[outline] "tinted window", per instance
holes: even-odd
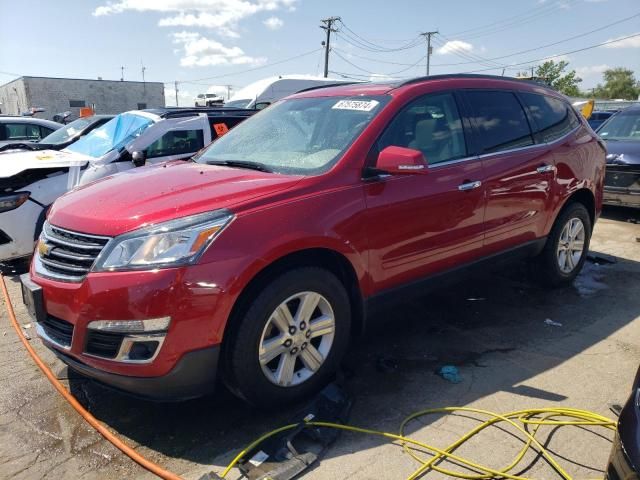
[[[54,132],[54,130],[47,127],[40,126],[40,138],[43,138]]]
[[[14,124],[10,123],[5,124],[6,130],[6,137],[8,140],[15,139],[28,139],[27,130],[27,124],[23,123],[18,123]]]
[[[522,98],[534,120],[536,133],[540,134],[542,140],[546,142],[553,141],[566,135],[579,124],[572,107],[558,99],[543,95],[528,93],[521,93]]]
[[[147,158],[151,158],[168,156],[193,153],[199,150],[204,146],[202,130],[183,130],[181,131],[171,131],[166,133],[147,148]]]
[[[497,152],[531,145],[534,143],[525,114],[516,96],[512,92],[496,91],[468,91],[467,95],[472,111],[472,116],[476,126],[479,130],[480,140],[484,153]]]
[[[396,146],[415,149],[422,151],[428,163],[433,164],[464,157],[467,152],[461,120],[454,97],[450,94],[436,94],[422,97],[412,102],[406,107],[394,118],[378,141],[378,149],[381,150],[388,146]]]
[[[142,110],[147,108],[147,104],[145,103],[137,103],[137,108],[138,110]]]

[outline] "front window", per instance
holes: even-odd
[[[611,117],[598,131],[598,133],[604,140],[611,141],[618,141],[622,140],[627,141],[640,141],[640,109],[628,112],[623,112]]]
[[[91,120],[87,118],[79,118],[55,131],[42,139],[41,143],[45,144],[56,145],[64,143],[76,135],[88,126],[91,122]]]
[[[152,124],[153,120],[145,116],[129,113],[124,113],[115,117],[100,127],[94,130],[67,148],[70,151],[98,158],[112,150],[116,150],[123,147],[142,134],[142,132]]]
[[[217,140],[195,160],[201,163],[243,162],[264,167],[273,172],[311,175],[325,171],[333,165],[388,101],[388,96],[326,97],[291,99],[279,102],[242,123]]]

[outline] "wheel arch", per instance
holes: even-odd
[[[346,256],[335,250],[323,247],[307,248],[288,253],[265,266],[255,274],[242,290],[233,305],[223,336],[228,335],[249,307],[251,298],[255,296],[260,289],[273,278],[289,270],[301,267],[319,267],[327,270],[334,274],[343,284],[349,296],[352,313],[352,322],[351,333],[353,337],[358,335],[364,330],[365,317],[363,297],[355,269]]]
[[[593,228],[596,218],[596,204],[595,197],[593,193],[590,189],[585,187],[586,188],[581,188],[575,191],[567,198],[562,206],[562,208],[558,211],[558,215],[569,205],[573,203],[580,203],[585,206],[589,214],[592,228]]]

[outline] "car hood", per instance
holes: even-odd
[[[41,151],[12,151],[0,155],[0,178],[9,178],[26,170],[55,168],[77,166],[82,166],[93,158],[73,152],[48,150]]]
[[[605,140],[607,151],[607,164],[632,165],[640,165],[640,141],[609,141]]]
[[[134,169],[85,185],[62,196],[54,203],[48,218],[53,225],[76,231],[99,235],[114,236],[149,225],[181,217],[218,209],[235,207],[255,198],[274,194],[290,188],[300,181],[303,177],[262,172],[251,170],[178,161],[158,165]]]

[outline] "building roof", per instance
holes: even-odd
[[[28,79],[37,79],[58,80],[73,81],[96,82],[100,82],[122,84],[142,84],[165,85],[161,82],[142,81],[118,80],[106,80],[94,78],[90,79],[82,78],[51,77],[41,76],[26,76],[26,75],[14,79],[0,86],[1,87],[8,85],[17,81]]]

